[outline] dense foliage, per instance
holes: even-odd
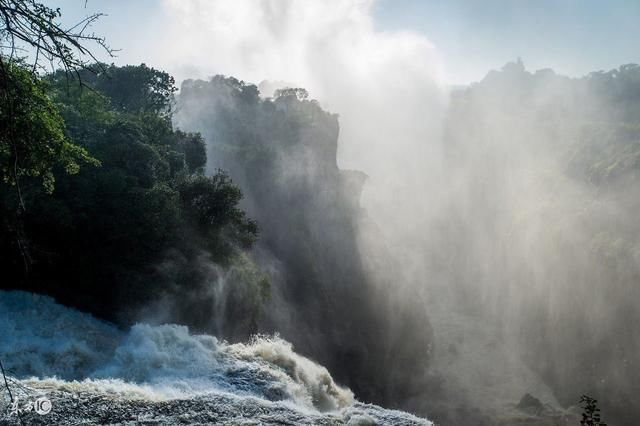
[[[258,226],[238,207],[242,194],[225,173],[219,170],[209,176],[202,174],[207,157],[201,135],[172,129],[168,113],[174,88],[172,79],[166,73],[142,66],[102,67],[80,73],[86,87],[68,84],[66,73],[58,72],[39,82],[25,71],[15,71],[25,89],[14,83],[11,87],[21,103],[33,109],[21,113],[21,120],[3,120],[3,129],[14,125],[21,133],[12,133],[4,140],[23,144],[21,163],[25,177],[45,177],[44,187],[32,179],[21,179],[21,192],[24,208],[16,218],[19,200],[11,185],[2,185],[2,213],[5,217],[0,244],[1,255],[7,268],[3,287],[25,288],[54,295],[60,300],[107,318],[122,320],[134,318],[141,307],[163,299],[171,299],[175,306],[167,308],[169,317],[195,306],[211,315],[215,302],[211,296],[197,297],[210,280],[219,280],[225,269],[236,268],[235,276],[256,268],[242,253],[256,242]],[[243,323],[244,333],[255,327],[255,317],[261,298],[243,297],[258,292],[265,283],[257,269],[243,284],[246,294],[238,294],[237,322]],[[14,97],[4,97],[2,111],[15,104]],[[79,168],[73,155],[91,163]],[[29,165],[33,163],[44,165],[42,170]],[[193,325],[207,327],[204,321]],[[19,226],[20,236],[13,229]],[[215,265],[209,270],[203,265]]]
[[[79,163],[98,163],[89,156],[85,149],[69,142],[64,132],[64,122],[58,111],[46,93],[46,85],[19,63],[2,61],[0,68],[0,134],[0,178],[3,183],[13,187],[18,191],[20,179],[24,177],[39,178],[47,192],[53,192],[55,178],[53,172],[54,166],[60,166],[73,175],[79,171]]]

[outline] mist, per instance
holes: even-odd
[[[588,136],[590,123],[618,121],[615,102],[598,88],[594,78],[570,79],[546,70],[531,74],[518,59],[471,87],[450,89],[445,83],[445,71],[436,47],[421,35],[409,32],[378,32],[371,19],[372,2],[328,2],[321,5],[300,2],[224,3],[166,3],[175,19],[170,34],[182,34],[190,47],[177,49],[184,41],[173,37],[177,62],[190,65],[191,76],[231,75],[260,85],[264,99],[273,96],[274,87],[305,87],[323,108],[339,115],[337,164],[341,170],[357,170],[367,174],[359,201],[363,211],[352,216],[362,272],[371,291],[369,304],[379,306],[376,298],[395,298],[383,320],[394,334],[409,322],[401,313],[424,309],[424,330],[433,327],[433,345],[422,356],[430,362],[409,397],[384,396],[382,402],[455,422],[479,416],[489,422],[517,415],[516,405],[527,392],[542,401],[549,418],[576,403],[579,394],[593,392],[606,399],[607,408],[620,414],[632,409],[629,377],[638,342],[628,321],[637,321],[624,306],[637,296],[637,289],[621,283],[635,273],[632,259],[624,266],[608,266],[595,244],[619,246],[612,234],[633,232],[633,186],[619,179],[603,187],[575,165],[585,150],[599,149],[597,139]],[[206,124],[198,120],[214,109],[181,94],[176,125],[208,134]],[[305,164],[300,172],[295,155],[285,161],[286,172],[327,184]],[[301,349],[339,370],[335,360]],[[251,191],[248,187],[248,212],[258,212]],[[271,326],[286,331],[289,316]],[[283,302],[272,309],[284,313],[291,309]],[[284,331],[285,337],[296,341],[295,333]],[[419,338],[406,332],[403,339]],[[233,167],[223,161],[215,167]],[[381,346],[398,344],[390,339]],[[306,219],[321,222],[314,214]]]
[[[268,361],[269,381],[285,381],[310,409],[342,410],[358,401],[406,411],[442,424],[497,425],[549,425],[577,423],[581,394],[598,398],[608,425],[630,425],[639,417],[640,317],[640,228],[636,216],[640,195],[637,183],[640,160],[640,67],[632,64],[579,76],[564,76],[551,69],[528,70],[525,48],[521,58],[505,58],[477,82],[453,87],[439,46],[417,31],[381,31],[374,19],[375,0],[298,1],[294,0],[162,0],[163,31],[146,47],[151,63],[170,72],[179,83],[166,123],[180,137],[202,139],[207,161],[190,172],[202,178],[228,175],[239,191],[231,204],[240,220],[214,231],[191,224],[175,227],[181,235],[148,269],[158,291],[152,299],[113,316],[125,323],[142,321],[127,333],[114,329],[108,332],[126,338],[108,365],[118,374],[93,374],[99,380],[122,376],[119,353],[135,352],[135,340],[152,340],[160,334],[186,342],[205,342],[215,353],[232,353],[239,370]],[[198,195],[186,200],[179,183],[173,198],[198,207]],[[230,389],[238,384],[224,370],[222,383]],[[269,388],[258,389],[266,399],[283,396]],[[49,299],[37,301],[49,310],[62,310]],[[259,381],[263,372],[250,370],[245,379]],[[293,378],[277,375],[293,362]],[[26,295],[13,295],[22,304],[32,303]],[[169,344],[172,362],[183,362]],[[209,368],[209,352],[198,357]],[[255,224],[253,235],[240,235]],[[257,240],[242,246],[243,237]]]

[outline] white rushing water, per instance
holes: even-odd
[[[9,376],[16,379],[11,383],[19,389],[23,387],[50,395],[55,412],[56,403],[69,406],[70,395],[106,395],[119,409],[134,400],[138,408],[157,403],[174,410],[176,406],[166,405],[172,401],[205,401],[208,412],[218,402],[226,407],[222,411],[245,410],[246,406],[259,407],[264,416],[275,411],[281,418],[273,422],[286,421],[292,415],[296,422],[339,424],[432,424],[409,414],[358,403],[351,391],[336,384],[325,368],[294,352],[291,344],[278,337],[258,336],[248,343],[228,344],[212,336],[191,334],[187,327],[173,324],[158,325],[136,324],[126,332],[91,316],[57,304],[51,298],[18,291],[8,292],[0,291],[0,355]],[[6,408],[1,407],[0,420],[7,415]],[[6,394],[3,402],[9,403]]]

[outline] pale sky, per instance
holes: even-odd
[[[481,78],[488,69],[495,68],[508,61],[521,57],[529,69],[551,68],[560,73],[570,75],[583,75],[592,71],[612,69],[626,63],[640,63],[640,51],[636,42],[640,39],[640,1],[635,0],[406,0],[380,0],[376,6],[374,15],[378,28],[386,30],[398,30],[409,29],[421,32],[437,46],[441,53],[450,77],[454,82],[467,83]]]
[[[375,31],[382,33],[412,32],[420,34],[434,45],[441,60],[445,79],[450,84],[465,84],[481,79],[488,70],[498,68],[509,61],[521,56],[528,69],[552,68],[560,73],[575,76],[598,70],[608,70],[625,63],[640,63],[640,49],[636,48],[640,36],[640,1],[630,0],[378,0],[367,10]],[[120,64],[145,62],[151,65],[172,67],[160,59],[159,55],[169,55],[159,43],[168,35],[168,24],[173,18],[165,0],[112,0],[106,1],[88,0],[86,9],[83,0],[46,0],[47,5],[61,7],[66,22],[73,23],[88,13],[101,11],[107,14],[95,27],[96,32],[105,35],[112,46],[121,50],[114,62]],[[181,64],[180,76],[188,74],[188,64]],[[353,3],[370,3],[370,0],[344,0]],[[281,0],[265,0],[277,4]],[[179,0],[186,3],[192,0]]]

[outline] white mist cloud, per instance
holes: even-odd
[[[370,0],[264,0],[204,1],[164,0],[165,15],[173,17],[167,28],[161,55],[167,55],[167,69],[179,79],[193,77],[205,78],[215,74],[230,75],[254,83],[268,80],[305,88],[326,109],[340,115],[340,138],[338,142],[338,165],[343,169],[361,170],[369,176],[362,198],[362,205],[374,221],[362,220],[358,243],[364,268],[370,275],[369,283],[392,301],[379,308],[393,310],[392,314],[381,312],[390,334],[407,329],[407,316],[423,308],[420,295],[406,289],[425,277],[419,252],[412,247],[423,237],[416,233],[432,215],[428,210],[436,207],[434,193],[442,194],[441,130],[448,100],[439,53],[434,45],[422,35],[411,32],[384,32],[376,29],[372,16],[374,2]],[[414,336],[389,351],[413,351],[414,341],[423,342],[423,336]],[[410,323],[416,324],[422,316],[418,314]],[[293,163],[289,166],[293,169],[300,166]],[[429,326],[425,323],[425,336]]]
[[[205,78],[218,73],[237,77],[257,84],[263,80],[284,81],[308,89],[312,98],[318,99],[325,108],[340,114],[341,134],[339,144],[339,164],[342,168],[362,170],[371,176],[363,197],[363,203],[380,224],[397,215],[399,206],[418,212],[428,204],[416,205],[416,190],[424,194],[425,170],[437,166],[437,144],[428,144],[438,136],[446,101],[442,66],[436,47],[422,35],[411,32],[384,32],[376,30],[372,16],[373,0],[298,1],[294,0],[165,0],[163,4],[168,22],[161,48],[154,56],[163,58],[164,67],[179,79],[190,78]],[[406,205],[409,200],[414,204],[411,208]],[[411,225],[405,219],[403,226]]]

